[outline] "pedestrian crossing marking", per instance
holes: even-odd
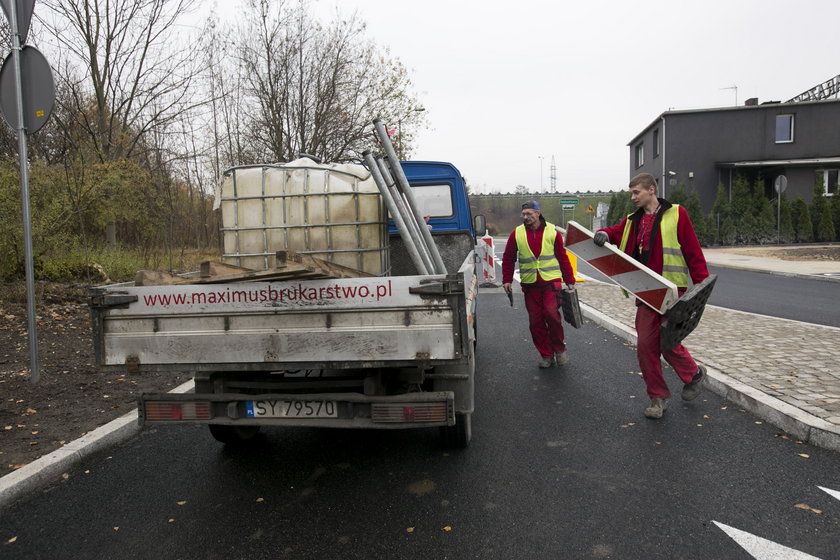
[[[756,560],[820,560],[819,558],[796,550],[721,523],[714,521],[712,522],[723,531]]]

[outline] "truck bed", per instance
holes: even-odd
[[[254,282],[217,285],[117,286],[96,288],[91,299],[96,360],[99,366],[132,373],[147,371],[214,371],[353,368],[416,366],[423,363],[430,365],[461,360],[473,331],[467,325],[474,311],[475,283],[472,254],[468,255],[457,274],[271,282]]]

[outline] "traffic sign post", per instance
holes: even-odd
[[[28,321],[28,333],[30,356],[30,380],[34,383],[39,382],[39,369],[31,221],[29,198],[28,157],[26,134],[37,131],[48,119],[52,111],[55,93],[51,71],[43,56],[33,47],[21,46],[25,41],[34,7],[34,0],[0,0],[3,10],[9,21],[12,46],[11,56],[6,59],[0,72],[0,107],[6,120],[17,133],[20,165],[21,201],[22,208]],[[24,90],[29,94],[24,98]]]
[[[780,175],[776,177],[774,183],[774,187],[776,191],[778,196],[777,201],[777,244],[781,244],[780,235],[780,219],[781,197],[781,193],[785,191],[787,184],[787,179],[785,175]]]

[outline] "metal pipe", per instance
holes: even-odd
[[[435,268],[427,246],[426,245],[420,231],[420,225],[416,223],[415,217],[409,209],[405,200],[401,194],[384,160],[380,157],[375,160],[378,166],[379,171],[405,224],[413,243],[417,249],[429,275],[435,273]]]
[[[385,182],[372,155],[370,149],[363,152],[364,160],[381,194],[387,209],[394,221],[400,235],[419,274],[427,275],[428,271],[406,227],[405,223],[393,200]]]
[[[405,196],[409,207],[415,216],[418,224],[424,224],[425,221],[415,199],[386,130],[384,123],[380,117],[373,121],[374,127],[386,153],[388,163],[396,180],[397,186]],[[429,230],[425,227],[420,227],[421,234],[432,257],[436,272],[440,274],[447,274],[446,268]]]

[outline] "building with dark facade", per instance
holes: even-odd
[[[807,202],[811,201],[815,185],[821,177],[827,196],[839,196],[838,175],[840,168],[840,99],[808,100],[817,97],[806,92],[790,101],[760,103],[752,98],[743,106],[696,110],[665,111],[628,143],[630,159],[630,177],[643,172],[652,173],[658,180],[661,193],[667,194],[669,189],[681,183],[697,191],[705,212],[709,212],[716,198],[718,185],[722,185],[731,195],[733,182],[739,173],[751,182],[762,181],[768,198],[776,198],[775,184],[778,176],[786,177],[785,194],[790,201],[800,196]]]

